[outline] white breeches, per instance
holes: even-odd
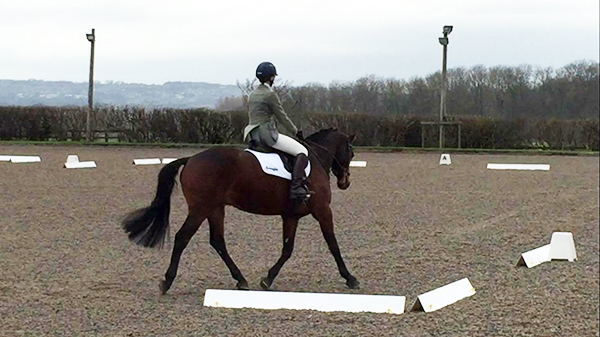
[[[294,139],[290,137],[280,133],[277,141],[272,147],[276,149],[292,155],[296,156],[301,153],[302,153],[308,156],[308,150],[301,144]]]

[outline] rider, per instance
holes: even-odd
[[[257,67],[256,76],[261,84],[248,96],[249,124],[244,131],[244,141],[253,140],[264,145],[295,156],[290,193],[290,199],[297,201],[306,201],[315,192],[309,191],[305,170],[308,163],[308,149],[293,138],[279,133],[275,123],[275,119],[284,126],[286,130],[302,140],[302,134],[289,118],[285,112],[278,96],[271,88],[277,75],[275,66],[269,62],[263,62]]]

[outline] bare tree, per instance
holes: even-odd
[[[235,111],[244,110],[245,108],[245,101],[243,97],[241,96],[230,96],[228,97],[220,98],[217,102],[215,110],[218,111]]]
[[[551,68],[535,69],[527,64],[515,67],[499,66],[488,68],[478,65],[468,69],[459,67],[448,70],[448,116],[465,116],[474,115],[510,119],[530,117],[556,117],[565,118],[597,116],[598,106],[598,72],[599,66],[597,62],[577,61],[554,72]],[[400,114],[404,115],[427,116],[437,115],[441,83],[441,75],[439,71],[425,77],[414,77],[407,81],[394,79],[383,79],[372,75],[361,78],[353,82],[332,82],[329,86],[313,83],[295,88],[290,81],[278,81],[274,88],[278,93],[286,110],[290,115],[299,117],[308,112],[343,113],[356,113],[374,115]],[[237,84],[245,98],[256,86],[256,80]]]

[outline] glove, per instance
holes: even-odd
[[[303,134],[302,130],[298,130],[296,134],[296,137],[301,140],[304,140]]]

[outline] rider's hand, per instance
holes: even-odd
[[[301,140],[304,140],[303,134],[302,130],[298,130],[296,134],[296,137]]]

